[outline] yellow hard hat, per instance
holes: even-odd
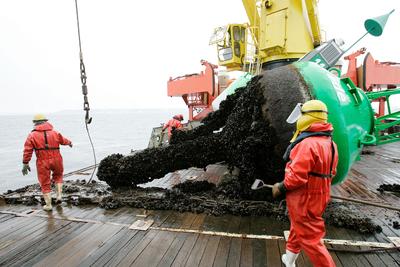
[[[48,119],[46,118],[44,114],[36,114],[35,116],[34,114],[33,121],[34,122],[47,121]]]
[[[326,124],[328,117],[328,111],[327,107],[322,101],[318,100],[311,100],[301,105],[301,113],[300,111],[301,116],[297,119],[296,124],[296,131],[292,138],[290,142],[294,142],[300,132],[302,132],[309,128],[313,123],[318,122],[325,122]]]

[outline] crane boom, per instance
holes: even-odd
[[[320,45],[322,41],[320,28],[319,23],[317,5],[316,0],[306,0],[305,3],[308,15],[308,18],[310,22],[311,32],[312,32],[314,48]]]
[[[249,20],[250,27],[250,31],[252,31],[252,35],[256,38],[256,42],[258,43],[258,34],[260,22],[260,16],[257,8],[257,4],[260,0],[242,0],[243,5],[246,11],[247,16]]]

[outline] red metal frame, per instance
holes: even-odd
[[[215,69],[219,67],[204,60],[201,60],[201,64],[205,66],[205,70],[200,73],[191,74],[169,79],[167,86],[168,92],[168,96],[181,96],[188,107],[189,111],[189,120],[200,120],[205,117],[208,113],[212,111],[211,104],[214,99],[219,95],[219,87],[215,80],[216,78],[216,73]],[[193,115],[196,110],[197,114]]]
[[[363,48],[348,56],[343,59],[349,60],[349,64],[346,76],[352,79],[356,86],[368,92],[379,91],[382,89],[388,89],[395,88],[400,85],[400,64],[393,62],[380,62],[374,59],[370,53],[367,53],[361,66],[357,68],[357,57],[365,53],[365,48]],[[379,117],[385,115],[385,110],[386,98],[382,97],[375,100],[379,103],[379,110],[376,115]]]
[[[346,76],[350,78],[354,83],[357,87],[358,86],[357,67],[357,57],[365,53],[366,49],[365,47],[364,47],[349,55],[345,57],[344,58],[344,59],[349,61],[348,66],[348,68]]]

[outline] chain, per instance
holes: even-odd
[[[80,53],[80,69],[81,77],[80,77],[82,84],[82,93],[84,98],[83,109],[86,113],[85,114],[85,122],[86,124],[90,124],[92,120],[92,118],[89,114],[90,108],[88,100],[88,95],[87,97],[88,91],[86,83],[87,77],[85,67],[83,60],[82,53]]]
[[[95,150],[93,143],[88,126],[91,123],[92,119],[89,114],[90,108],[87,95],[88,93],[87,85],[86,84],[87,78],[85,66],[83,61],[83,57],[80,32],[79,18],[77,0],[75,0],[76,13],[77,23],[78,36],[79,42],[79,46],[80,68],[80,73],[81,77],[80,77],[82,85],[82,92],[84,100],[83,107],[84,112],[85,110],[85,126],[88,137],[91,145],[94,161],[94,168],[88,183],[90,183],[93,177],[96,170],[97,164],[97,160]]]

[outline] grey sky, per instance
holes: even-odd
[[[166,84],[169,77],[201,71],[200,60],[205,59],[216,63],[215,48],[208,46],[208,41],[214,27],[232,23],[239,23],[248,21],[241,0],[204,0],[200,1],[186,0],[152,1],[112,0],[79,0],[80,15],[84,58],[88,76],[89,99],[92,109],[115,108],[137,108],[184,107],[183,101],[178,98],[173,99],[166,96]],[[78,47],[74,0],[0,0],[0,88],[1,92],[0,113],[24,113],[47,112],[69,109],[81,109],[82,103],[79,74]],[[383,35],[378,38],[369,36],[355,48],[365,47],[380,61],[400,61],[399,40],[400,18],[400,1],[394,0],[372,1],[368,0],[336,1],[321,0],[319,4],[320,21],[328,39],[336,37],[343,38],[348,45],[364,33],[363,23],[365,19],[386,13],[393,8],[397,9],[388,22]]]

